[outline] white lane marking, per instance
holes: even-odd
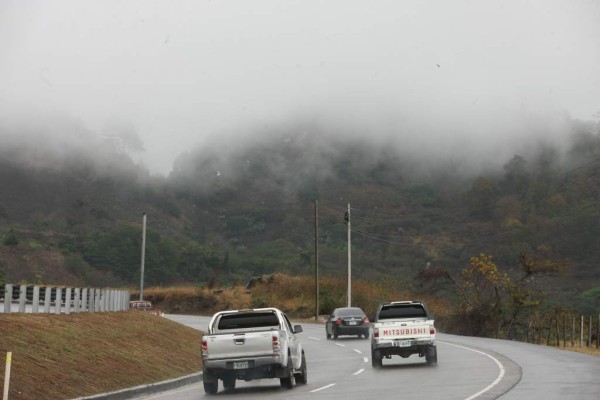
[[[365,363],[369,363],[367,362],[369,361],[367,357],[364,357],[363,359]]]
[[[330,384],[320,388],[312,390],[311,392],[310,390],[310,393],[314,393],[331,387],[336,385],[335,384],[335,383],[331,384]]]
[[[352,349],[355,350],[353,351],[359,354],[362,354],[362,351],[356,349]]]
[[[309,339],[316,341],[323,341],[321,339],[313,337],[309,337]]]
[[[364,372],[364,369],[361,369],[352,374],[354,375],[358,375],[363,372]]]
[[[345,345],[337,343],[334,344],[341,347],[345,347]]]
[[[464,400],[472,400],[480,396],[484,393],[488,391],[498,384],[502,379],[505,373],[505,369],[501,362],[497,359],[491,355],[481,351],[466,347],[441,341],[437,341],[440,343],[472,351],[486,356],[492,359],[496,363],[499,368],[500,372],[497,378],[492,383],[482,390]]]

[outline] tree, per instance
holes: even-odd
[[[8,233],[7,233],[3,239],[3,244],[6,246],[15,246],[19,244],[19,240],[13,228],[11,228]]]
[[[508,163],[503,166],[505,173],[503,181],[504,190],[509,193],[514,194],[523,194],[527,187],[529,179],[526,160],[521,155],[515,155]]]
[[[503,295],[510,287],[511,281],[506,273],[500,273],[492,258],[482,253],[478,256],[470,259],[469,264],[461,271],[461,278],[457,287],[457,294],[462,306],[463,317],[472,334],[487,336],[492,330],[497,333],[502,322],[501,318],[503,309]]]
[[[5,273],[4,268],[1,264],[0,267],[0,285],[6,284],[7,282]]]
[[[492,215],[494,206],[498,193],[498,189],[495,181],[492,177],[480,176],[473,183],[468,193],[466,199],[471,213],[474,217],[482,219],[489,219]]]

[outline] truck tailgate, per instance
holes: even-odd
[[[252,332],[228,334],[220,334],[208,335],[204,338],[207,340],[208,360],[223,359],[235,359],[268,356],[273,355],[273,336],[279,337],[278,331],[261,331],[259,332]]]
[[[409,339],[428,338],[431,336],[430,331],[430,325],[425,321],[408,321],[404,322],[386,322],[378,323],[375,328],[378,329],[379,337],[381,339],[387,339],[391,340],[402,339]]]

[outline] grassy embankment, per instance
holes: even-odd
[[[201,366],[200,347],[200,332],[167,319],[140,312],[129,311],[109,313],[84,313],[65,315],[27,314],[0,314],[0,358],[4,360],[8,351],[12,352],[12,360],[9,398],[13,400],[26,399],[66,399],[101,393],[178,377],[200,371]],[[3,386],[5,372],[3,363],[0,378]]]

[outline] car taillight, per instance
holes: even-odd
[[[373,336],[375,338],[379,338],[379,331],[378,329],[374,329]]]
[[[430,327],[430,335],[434,335],[436,332],[435,328],[433,327],[434,326]]]
[[[336,320],[336,324],[338,325],[342,325],[343,321],[340,317],[339,319]]]
[[[272,336],[272,343],[273,353],[275,354],[279,354],[281,350],[280,343],[279,345],[279,340],[278,336]]]
[[[201,350],[203,355],[207,355],[208,353],[207,344],[207,340],[202,340],[201,346]]]
[[[362,321],[362,322],[366,324],[367,323],[369,323],[369,319],[366,317],[364,317]]]

